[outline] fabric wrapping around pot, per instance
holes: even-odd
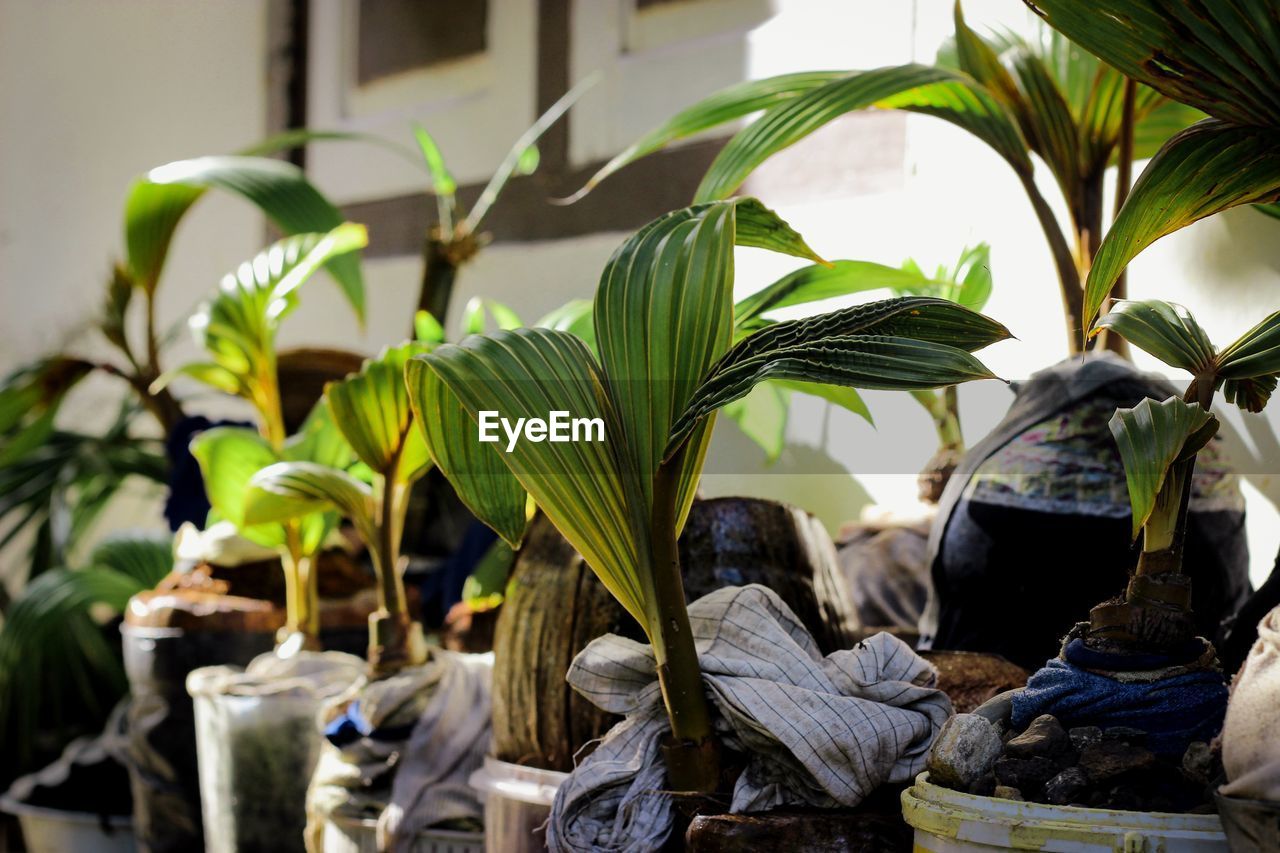
[[[1161,659],[1143,655],[1142,670],[1124,666],[1129,655],[1109,654],[1088,650],[1082,639],[1069,637],[1059,658],[1048,661],[1012,698],[1012,727],[1019,732],[1042,714],[1051,714],[1068,727],[1095,726],[1105,729],[1120,726],[1139,729],[1147,734],[1145,745],[1154,753],[1181,757],[1191,742],[1210,742],[1221,729],[1228,691],[1212,646],[1200,639],[1181,659]]]
[[[322,850],[324,822],[330,815],[377,819],[378,850],[409,851],[419,830],[442,825],[478,827],[483,819],[483,807],[467,779],[482,765],[491,737],[492,654],[465,654],[434,650],[428,662],[376,681],[361,680],[323,711],[326,740],[308,795],[307,846],[314,853]]]
[[[1223,732],[1223,762],[1228,782],[1221,790],[1223,795],[1246,799],[1280,802],[1280,743],[1275,736],[1280,729],[1280,607],[1276,607],[1258,625],[1258,637],[1233,685]]]
[[[882,783],[908,781],[923,768],[932,740],[952,710],[947,696],[933,687],[937,672],[905,643],[887,634],[878,634],[852,648],[822,656],[810,634],[776,594],[761,585],[723,588],[690,604],[689,615],[717,731],[725,746],[746,756],[747,765],[735,784],[730,811],[737,813],[789,806],[852,807]],[[603,709],[627,716],[569,776],[557,793],[547,833],[548,847],[558,851],[645,851],[659,848],[674,825],[659,743],[669,732],[651,647],[613,634],[594,640],[574,661],[567,678],[574,688]]]

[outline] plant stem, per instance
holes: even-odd
[[[416,662],[411,644],[411,626],[403,581],[399,566],[398,500],[401,491],[407,491],[407,487],[397,485],[390,474],[381,476],[381,484],[376,535],[372,556],[377,582],[378,611],[370,615],[370,638],[368,661],[376,673],[385,674]],[[391,465],[390,471],[394,472],[399,459]]]
[[[445,322],[448,308],[450,302],[458,267],[448,244],[439,230],[434,228],[426,238],[424,246],[424,268],[417,310],[424,310],[433,315],[442,326]]]
[[[1117,180],[1112,222],[1118,217],[1131,188],[1134,144],[1136,84],[1133,79],[1127,79],[1125,85],[1119,143],[1117,155]],[[1129,357],[1129,344],[1122,336],[1107,332],[1104,337],[1104,345],[1110,350],[1127,358]],[[1122,270],[1112,289],[1113,299],[1125,299],[1127,295],[1127,267]]]
[[[653,501],[650,530],[650,557],[655,599],[655,625],[650,626],[651,639],[660,640],[653,644],[660,686],[671,725],[673,742],[667,747],[668,781],[677,791],[710,792],[715,790],[719,777],[711,720],[684,595],[676,530],[678,476],[687,448],[686,444],[658,468],[653,481]]]

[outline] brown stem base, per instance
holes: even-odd
[[[369,615],[369,645],[367,658],[371,668],[376,675],[386,675],[407,667],[424,663],[427,657],[427,651],[420,623],[412,621],[406,613],[392,613],[385,611],[378,611]]]
[[[1186,576],[1172,572],[1156,574],[1136,574],[1131,577],[1124,598],[1102,603],[1091,609],[1088,642],[1092,645],[1104,645],[1126,649],[1156,651],[1180,647],[1195,637],[1191,608],[1191,581]]]

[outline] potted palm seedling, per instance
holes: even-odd
[[[420,421],[433,457],[475,513],[514,545],[524,536],[526,495],[531,497],[644,630],[653,648],[658,686],[670,733],[662,746],[667,789],[707,793],[720,787],[720,754],[681,585],[677,540],[693,499],[716,408],[744,395],[763,378],[894,389],[938,387],[992,375],[969,352],[1008,336],[1003,326],[945,300],[907,296],[796,321],[779,322],[733,345],[733,245],[749,245],[816,259],[799,235],[754,199],[702,204],[657,219],[621,245],[603,272],[593,311],[599,361],[576,335],[545,329],[516,329],[440,347],[411,361],[405,374],[416,411],[437,413]],[[479,440],[483,421],[497,412],[507,424],[525,424],[525,438],[503,446]],[[561,440],[551,412],[565,413],[598,433],[596,440]]]
[[[457,826],[478,823],[481,808],[474,798],[459,811],[457,794],[447,795],[454,808],[440,811],[430,785],[463,781],[488,744],[488,667],[438,649],[429,661],[420,624],[411,619],[402,578],[400,547],[411,485],[429,469],[432,461],[411,409],[404,380],[405,363],[414,355],[429,350],[429,343],[413,342],[389,348],[345,380],[329,384],[324,395],[336,425],[355,452],[368,481],[343,468],[306,461],[282,461],[254,473],[246,497],[246,519],[251,523],[284,522],[318,512],[337,511],[351,521],[369,549],[377,578],[378,608],[369,618],[368,676],[326,709],[325,723],[330,742],[313,781],[308,808],[317,837],[343,848],[372,840],[379,822],[395,821],[392,834],[420,840],[424,837],[463,846],[479,844],[479,835],[433,830],[427,820]],[[449,732],[437,709],[460,701],[476,725],[458,724]],[[423,718],[439,723],[439,754],[418,742]],[[447,763],[441,756],[472,755],[447,769],[461,779],[435,778],[414,762],[435,767]],[[396,774],[405,774],[419,787],[407,804]],[[388,750],[389,743],[405,741],[403,750]]]
[[[247,400],[258,414],[259,428],[224,426],[204,431],[192,441],[192,451],[200,464],[214,519],[232,524],[241,537],[279,553],[285,579],[286,615],[274,651],[252,660],[244,671],[223,665],[196,669],[187,676],[187,689],[194,701],[206,845],[211,849],[278,849],[283,826],[301,847],[306,781],[317,759],[320,745],[313,721],[321,700],[346,688],[361,671],[358,657],[320,650],[316,560],[339,519],[334,512],[316,512],[281,523],[255,524],[244,514],[249,478],[259,469],[280,460],[302,460],[344,468],[353,462],[353,450],[335,426],[326,405],[318,404],[296,435],[287,435],[281,403],[275,343],[278,326],[297,304],[299,287],[327,262],[365,245],[364,228],[344,224],[325,234],[302,234],[278,242],[222,280],[218,295],[198,310],[190,321],[210,358],[175,371]]]
[[[1131,711],[1151,741],[1168,738],[1177,719],[1186,730],[1211,738],[1221,720],[1226,693],[1210,644],[1194,638],[1187,644],[1186,595],[1180,552],[1190,480],[1196,455],[1218,426],[1208,408],[1217,389],[1244,409],[1260,410],[1275,387],[1275,365],[1268,341],[1276,320],[1268,318],[1229,347],[1217,351],[1188,312],[1162,302],[1121,302],[1096,325],[1111,330],[1170,364],[1189,370],[1194,377],[1185,396],[1118,411],[1111,424],[1126,471],[1136,533],[1143,533],[1143,549],[1124,596],[1099,605],[1065,643],[1062,657],[1032,677],[1028,690],[1072,666],[1071,657],[1090,656],[1106,698],[1081,683],[1073,692],[1092,697],[1093,710]],[[1243,75],[1238,63],[1275,53],[1275,34],[1258,35],[1251,25],[1219,8],[1192,15],[1185,5],[1161,0],[1111,0],[1086,7],[1058,0],[1037,0],[1032,6],[1051,26],[1125,74],[1172,99],[1202,109],[1210,116],[1172,137],[1156,153],[1135,184],[1094,256],[1083,293],[1082,316],[1087,324],[1097,314],[1127,263],[1153,241],[1197,220],[1240,204],[1268,201],[1280,194],[1280,172],[1275,171],[1277,108],[1256,93],[1273,87],[1272,70]],[[922,779],[903,798],[907,820],[917,828],[917,838],[984,839],[988,844],[1015,849],[1029,827],[1058,839],[1077,838],[1084,849],[1107,849],[1137,833],[1156,843],[1199,843],[1198,849],[1225,850],[1226,842],[1217,818],[1014,803],[939,789]],[[1085,742],[1078,743],[1081,762],[1093,770],[1054,785],[1059,802],[1069,802],[1108,774],[1095,759],[1121,753],[1150,766],[1152,753],[1112,737],[1110,747]],[[971,721],[966,752],[999,758],[999,735]],[[1036,737],[1018,736],[1020,751],[1054,740],[1051,725],[1043,717],[1033,722]],[[1158,688],[1179,698],[1179,714],[1153,715]],[[1186,773],[1196,765],[1189,747],[1181,768]],[[1273,2],[1254,11],[1274,17]],[[1122,760],[1111,769],[1141,770]],[[1199,781],[1208,785],[1213,774],[1201,772]],[[1013,699],[1014,723],[1020,705]]]

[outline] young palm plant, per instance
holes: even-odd
[[[201,307],[189,321],[211,360],[184,365],[157,381],[160,385],[181,374],[247,400],[258,413],[258,431],[237,427],[219,427],[198,435],[190,445],[203,473],[214,516],[233,522],[244,537],[280,551],[285,570],[287,618],[284,635],[299,638],[287,648],[317,646],[319,619],[314,559],[335,519],[321,512],[275,525],[255,525],[245,517],[245,492],[250,476],[260,468],[283,459],[306,460],[345,467],[352,452],[334,428],[326,407],[317,406],[297,436],[288,437],[281,402],[275,343],[280,322],[297,306],[299,287],[320,268],[366,244],[364,227],[345,223],[324,234],[301,234],[278,242],[224,278],[218,296]]]
[[[148,411],[166,437],[184,417],[183,405],[165,387],[157,386],[166,334],[157,322],[159,288],[171,243],[184,216],[210,188],[249,200],[287,234],[328,230],[342,223],[341,215],[294,165],[258,156],[215,156],[175,162],[153,169],[130,186],[124,209],[125,260],[112,267],[97,328],[115,353],[103,361],[73,352],[45,358],[14,373],[0,385],[0,460],[6,466],[30,466],[57,480],[56,488],[4,490],[0,514],[8,526],[1,547],[28,527],[36,531],[29,572],[31,576],[64,560],[85,524],[49,524],[50,517],[85,503],[84,517],[101,508],[115,491],[121,479],[91,489],[88,503],[74,493],[93,476],[81,462],[101,453],[108,443],[122,463],[150,450],[145,441],[133,437],[128,424],[112,426],[105,435],[55,429],[55,420],[65,399],[88,375],[103,374],[123,380],[138,405],[126,408],[130,422],[137,411]],[[328,267],[359,314],[363,314],[363,285],[357,258],[336,256]],[[140,299],[145,320],[140,333],[130,333],[129,317]],[[146,473],[163,482],[166,471],[163,458],[151,457]]]
[[[367,361],[360,372],[326,387],[325,399],[338,429],[373,476],[371,486],[343,468],[314,461],[283,461],[266,467],[253,474],[245,498],[245,519],[248,524],[289,523],[333,509],[350,519],[369,548],[377,579],[378,610],[370,616],[369,662],[375,674],[387,675],[407,665],[421,663],[426,657],[420,627],[410,620],[401,572],[400,545],[411,485],[426,472],[432,463],[420,432],[412,426],[413,417],[404,380],[405,365],[410,357],[427,349],[423,343],[408,343],[385,350],[378,358]]]
[[[1200,117],[1198,111],[1161,95],[1166,90],[1139,85],[1048,29],[1031,39],[981,37],[967,25],[957,2],[954,47],[935,67],[913,64],[862,71],[803,72],[736,84],[687,108],[616,156],[589,180],[579,196],[631,162],[676,142],[757,113],[761,115],[729,139],[704,176],[693,201],[702,202],[729,197],[768,159],[843,115],[871,108],[900,109],[940,118],[964,129],[991,147],[1015,172],[1048,243],[1058,275],[1069,342],[1074,352],[1081,346],[1085,324],[1081,280],[1090,267],[1104,229],[1103,180],[1109,166],[1119,165],[1119,186],[1127,189],[1131,160],[1149,157],[1170,135]],[[1071,222],[1065,229],[1037,185],[1033,152],[1050,171],[1065,200]],[[1133,77],[1150,84],[1149,75]]]
[[[599,357],[570,332],[531,327],[476,336],[413,358],[406,371],[410,397],[433,458],[472,510],[514,547],[527,526],[526,497],[532,498],[646,632],[655,652],[658,678],[673,733],[666,754],[670,782],[681,791],[712,791],[718,783],[717,750],[686,609],[676,543],[696,491],[717,408],[740,398],[765,379],[889,389],[933,388],[992,376],[970,352],[1009,336],[1002,325],[944,299],[908,297],[867,304],[801,320],[771,323],[734,343],[733,246],[753,246],[820,261],[798,234],[755,199],[737,199],[689,207],[657,219],[625,242],[606,265],[595,300],[593,325]],[[562,436],[526,430],[526,439],[502,446],[478,440],[479,413],[492,411],[514,423],[545,419],[556,411],[600,425],[598,440],[558,441]]]
[[[1120,301],[1095,326],[1094,334],[1107,328],[1172,367],[1186,370],[1194,376],[1183,397],[1157,402],[1148,398],[1132,409],[1119,409],[1110,423],[1125,468],[1133,514],[1133,536],[1142,535],[1142,551],[1123,600],[1105,603],[1090,612],[1093,637],[1142,646],[1166,647],[1191,638],[1193,630],[1190,618],[1190,583],[1181,572],[1181,555],[1196,455],[1218,431],[1218,420],[1209,410],[1216,391],[1221,388],[1226,400],[1249,412],[1260,412],[1276,387],[1280,366],[1280,312],[1271,315],[1225,348],[1217,351],[1202,328],[1185,308],[1162,301]]]

